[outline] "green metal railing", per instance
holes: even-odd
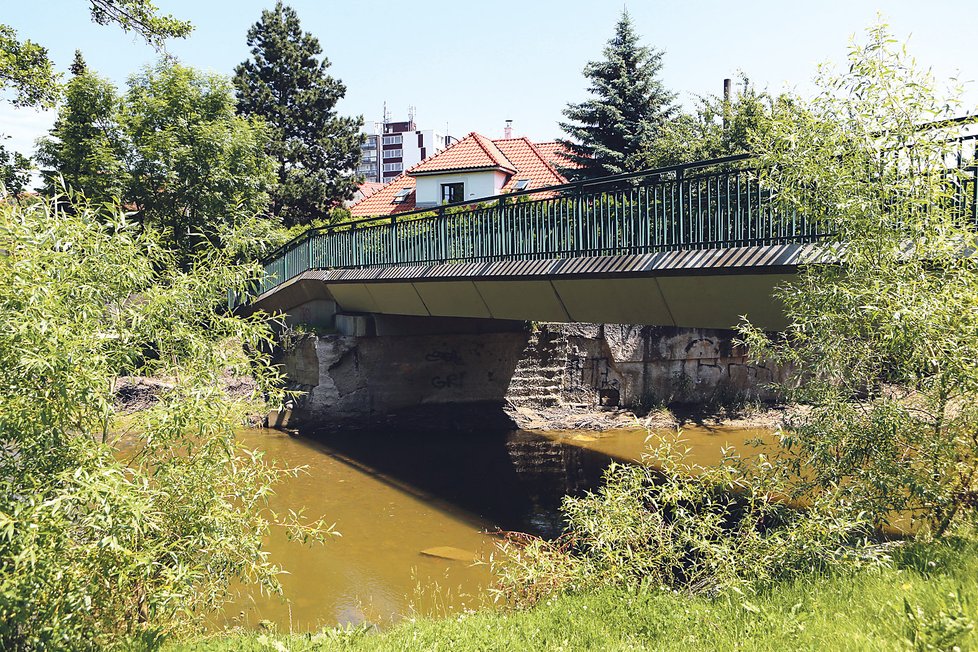
[[[688,164],[525,191],[383,217],[369,218],[321,229],[313,229],[274,252],[266,264],[262,292],[309,269],[325,269],[634,254],[663,251],[815,241],[823,236],[801,217],[777,215],[769,192],[760,186],[746,154]]]
[[[769,191],[761,186],[750,156],[746,154],[519,192],[382,217],[370,218],[309,231],[278,249],[265,262],[265,277],[258,292],[263,292],[307,270],[599,256],[743,246],[817,242],[829,236],[801,215],[781,215]],[[978,192],[973,165],[976,135],[959,138],[958,168],[970,171],[954,195],[959,210],[977,219]]]

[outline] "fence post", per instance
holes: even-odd
[[[675,231],[678,235],[676,244],[685,244],[684,213],[684,206],[685,202],[683,194],[683,168],[676,170],[676,179],[678,199],[678,211],[677,206],[673,206],[674,214],[673,218],[675,225]]]

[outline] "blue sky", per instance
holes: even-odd
[[[404,119],[410,105],[416,107],[416,121],[421,128],[447,129],[458,137],[474,130],[491,137],[501,137],[505,119],[514,119],[514,132],[540,141],[560,136],[561,108],[586,97],[586,82],[581,73],[587,61],[599,58],[624,5],[645,43],[665,51],[662,78],[688,107],[697,95],[720,92],[723,79],[743,70],[761,87],[807,93],[818,62],[844,62],[849,41],[882,15],[898,38],[909,39],[909,51],[943,78],[955,75],[968,83],[967,100],[978,104],[974,42],[978,21],[973,0],[893,0],[746,1],[714,0],[602,2],[579,0],[497,0],[485,3],[437,0],[355,2],[351,0],[292,0],[305,29],[318,37],[332,65],[331,73],[347,85],[347,95],[338,108],[344,114],[363,115],[367,121],[380,120],[385,100],[394,119]],[[66,70],[75,49],[81,49],[91,68],[123,87],[128,76],[157,59],[153,49],[114,27],[100,27],[90,23],[85,0],[4,0],[0,21],[47,47],[60,70]],[[188,39],[172,41],[167,49],[186,64],[229,75],[246,56],[245,31],[274,0],[156,0],[160,9],[193,22],[197,29]],[[24,152],[49,125],[54,116],[18,110],[0,102],[0,131],[15,136],[9,143]]]

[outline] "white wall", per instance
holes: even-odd
[[[416,205],[439,205],[441,201],[441,185],[444,184],[461,182],[465,184],[464,190],[465,200],[474,200],[498,194],[500,189],[505,183],[507,175],[497,171],[480,171],[475,172],[418,176],[416,180]]]

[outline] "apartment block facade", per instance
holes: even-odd
[[[367,182],[387,183],[400,175],[407,169],[427,158],[445,150],[454,139],[450,136],[431,130],[418,130],[413,120],[401,122],[374,123],[374,132],[367,135],[362,147],[362,159],[358,171]]]

